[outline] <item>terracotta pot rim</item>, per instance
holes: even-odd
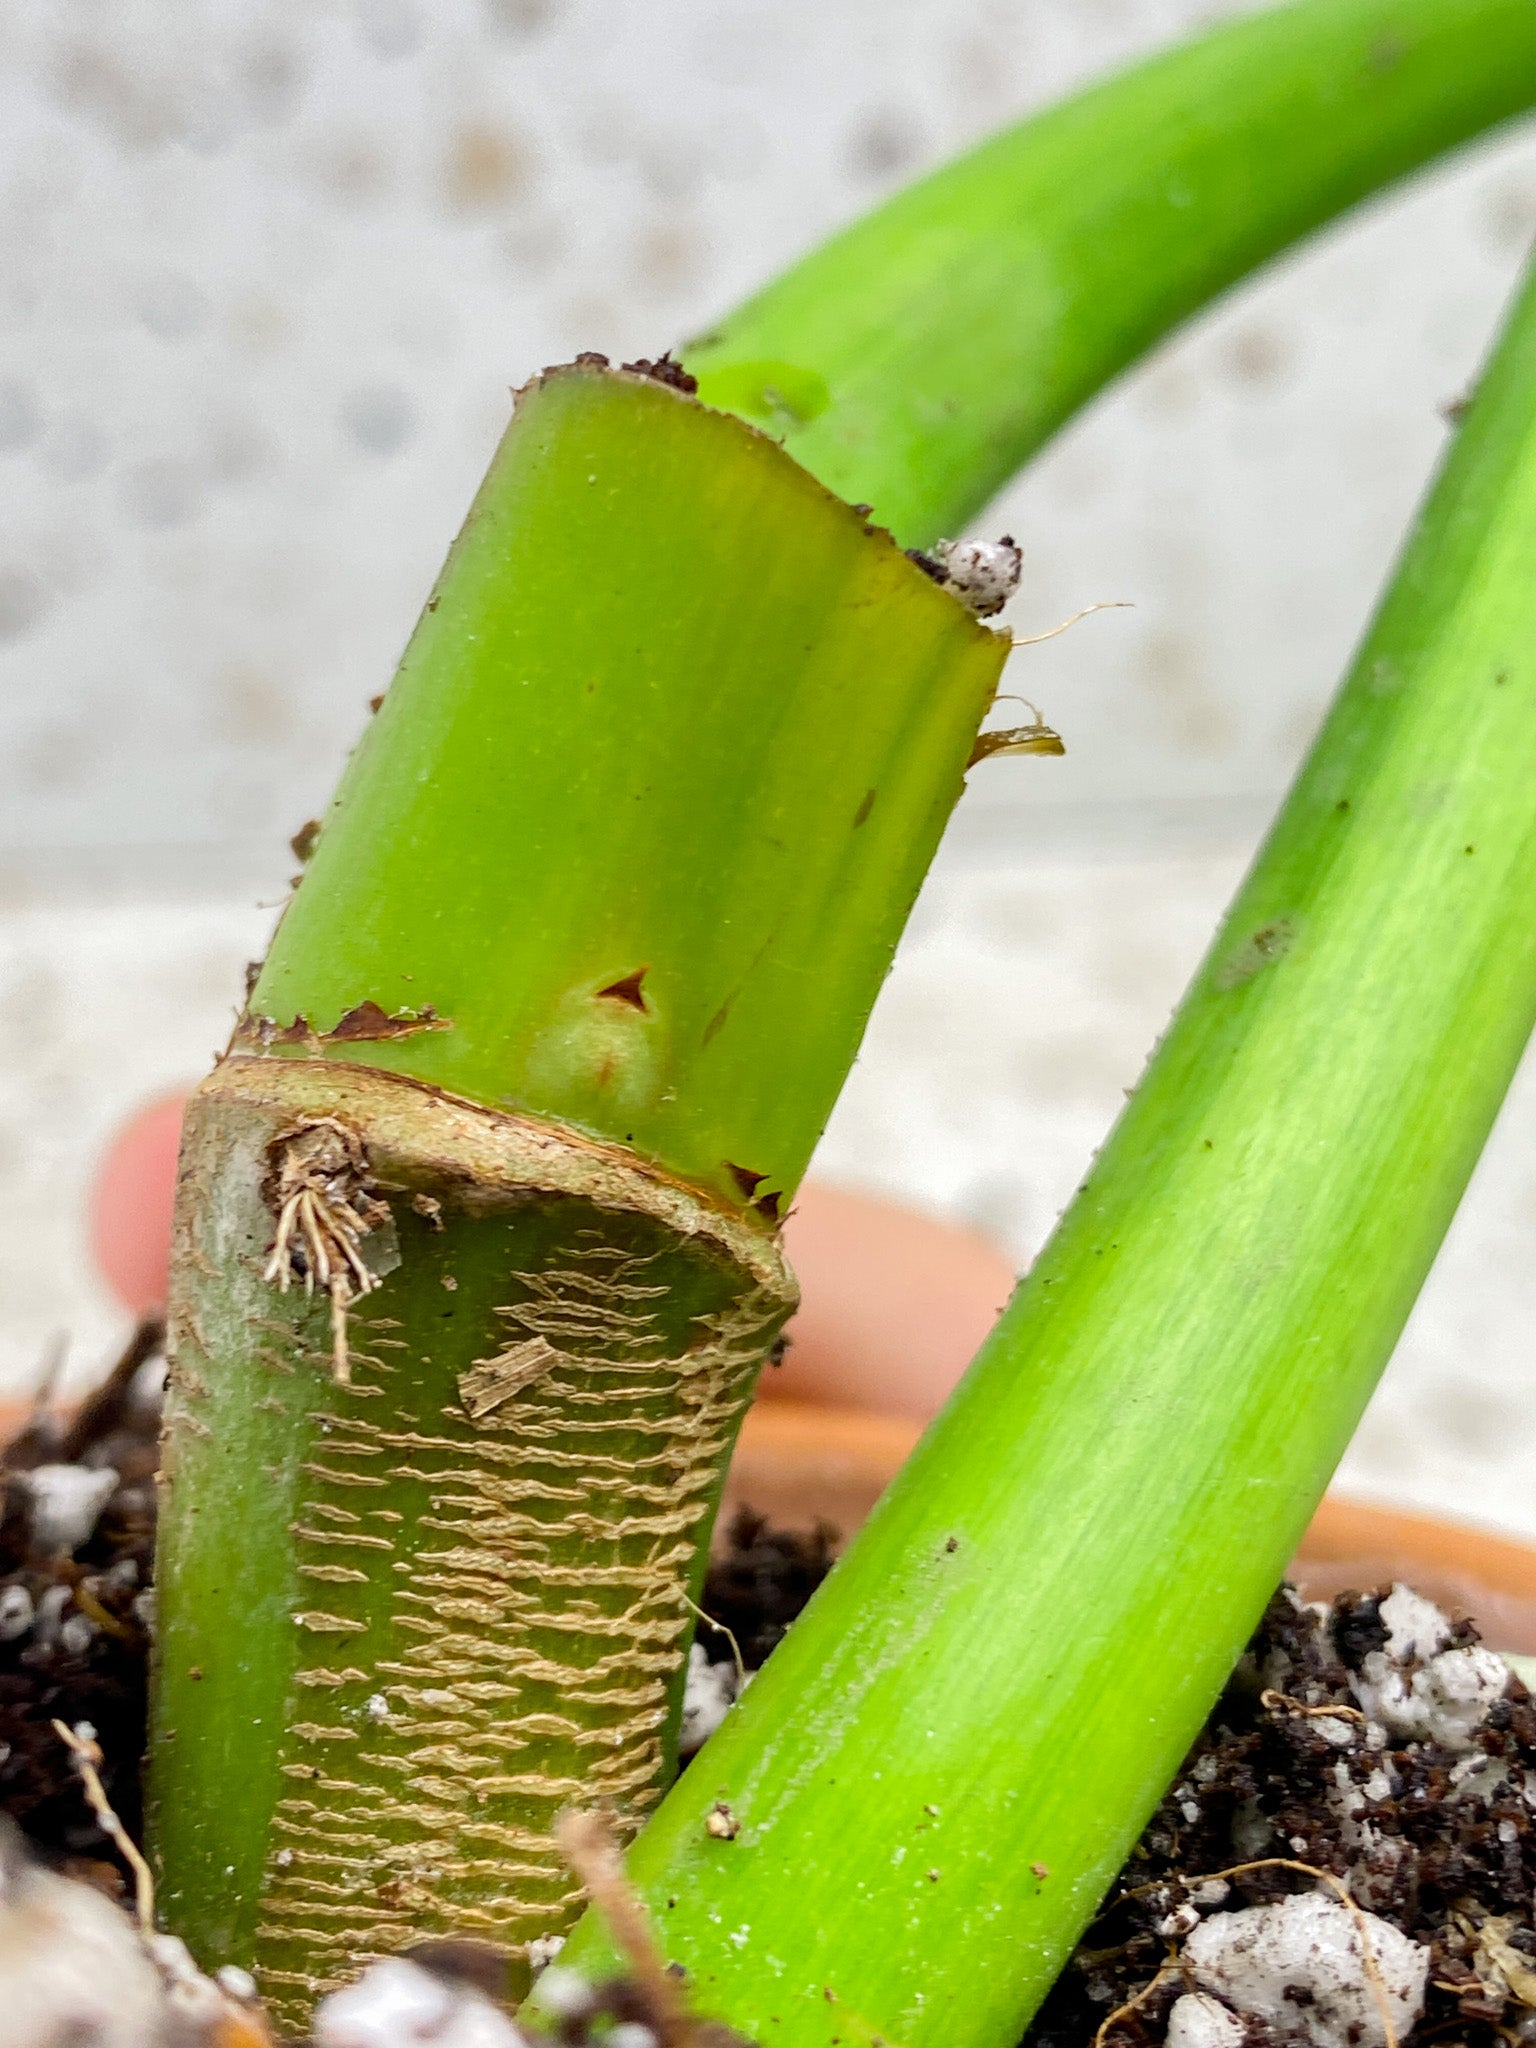
[[[1536,1600],[1536,1546],[1462,1521],[1328,1493],[1307,1531],[1298,1556],[1312,1565],[1366,1565],[1375,1561],[1399,1573],[1406,1559],[1434,1566],[1439,1575],[1470,1581],[1497,1593]],[[861,1481],[876,1492],[888,1482],[919,1440],[925,1425],[916,1419],[854,1408],[834,1407],[766,1396],[754,1405],[743,1424],[738,1455],[747,1469],[799,1464],[832,1483]]]

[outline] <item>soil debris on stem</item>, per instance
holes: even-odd
[[[939,540],[928,553],[939,566],[944,584],[980,619],[997,615],[1016,592],[1020,584],[1023,560],[1022,550],[1010,534],[995,542]]]

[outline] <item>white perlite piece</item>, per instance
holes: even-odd
[[[1289,1897],[1273,1904],[1213,1915],[1190,1934],[1181,1952],[1199,1987],[1224,1999],[1241,2013],[1272,2021],[1318,2048],[1388,2048],[1379,1995],[1365,1967],[1361,1944],[1361,1923],[1377,1966],[1395,2034],[1401,2042],[1423,2008],[1429,1951],[1371,1913],[1353,1914],[1342,1904],[1317,1892]],[[1217,2048],[1213,2040],[1198,2048]]]
[[[1380,1604],[1379,1615],[1388,1632],[1384,1647],[1367,1653],[1350,1685],[1369,1723],[1400,1741],[1431,1741],[1451,1750],[1469,1750],[1491,1709],[1505,1694],[1511,1670],[1503,1658],[1482,1646],[1450,1648],[1454,1633],[1451,1622],[1437,1606],[1399,1582]]]
[[[679,1738],[679,1757],[687,1758],[695,1754],[721,1724],[737,1696],[736,1673],[733,1664],[712,1664],[701,1645],[694,1643],[690,1649]]]
[[[1389,1631],[1383,1651],[1392,1662],[1427,1661],[1449,1645],[1453,1632],[1449,1620],[1437,1606],[1401,1582],[1396,1582],[1380,1606],[1378,1615]]]
[[[1312,1731],[1331,1746],[1341,1750],[1348,1750],[1356,1745],[1358,1723],[1351,1717],[1347,1717],[1342,1711],[1338,1714],[1328,1713],[1319,1713],[1310,1717]]]
[[[17,1476],[31,1498],[31,1532],[34,1548],[48,1555],[70,1555],[91,1538],[105,1504],[119,1485],[119,1474],[109,1466],[94,1470],[72,1464],[47,1464]]]
[[[0,1592],[0,1642],[15,1640],[30,1631],[35,1618],[35,1607],[30,1593],[24,1585],[13,1583]]]
[[[931,550],[931,556],[946,571],[946,585],[977,617],[990,617],[999,612],[1018,589],[1022,571],[1022,551],[1010,535],[996,542],[939,540]]]
[[[554,1963],[547,1967],[540,1979],[539,1994],[541,2007],[557,2020],[570,2021],[589,2013],[593,2005],[592,1988],[585,1978],[576,1970]]]
[[[610,2029],[605,2038],[605,2048],[658,2048],[658,2040],[655,2031],[639,2022],[621,2022]]]
[[[91,2048],[141,2048],[160,2041],[164,2007],[160,1980],[127,1917],[95,1890],[31,1865],[14,1835],[0,1835],[0,2004],[6,2048],[60,2048],[61,2043],[89,2043]]]
[[[73,1597],[73,1587],[67,1583],[50,1586],[37,1602],[34,1630],[37,1645],[44,1650],[51,1650],[59,1638],[64,1610]]]
[[[159,1969],[168,2021],[167,2034],[187,2040],[214,2039],[221,2023],[229,2016],[228,1998],[220,1985],[200,1972],[184,1942],[175,1936],[157,1933],[143,1937],[145,1948]]]
[[[449,1984],[407,1960],[394,1957],[371,1965],[355,1982],[321,2000],[313,2020],[313,2038],[316,2048],[412,2048],[429,2043],[435,2048],[526,2048],[525,2038],[507,2016],[479,1993]]]
[[[1185,1993],[1176,2000],[1169,2014],[1166,2032],[1166,2048],[1238,2048],[1245,2035],[1244,2023],[1218,2000],[1204,1993]]]
[[[1198,1907],[1191,1901],[1186,1900],[1157,1922],[1157,1932],[1166,1939],[1178,1939],[1192,1930],[1198,1923],[1201,1916]]]
[[[79,1614],[68,1617],[59,1629],[59,1642],[63,1649],[72,1656],[79,1656],[86,1653],[98,1632],[94,1624],[84,1615]]]

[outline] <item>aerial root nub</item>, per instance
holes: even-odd
[[[367,1155],[360,1136],[335,1118],[312,1119],[276,1140],[270,1150],[272,1169],[265,1192],[277,1218],[274,1240],[263,1277],[285,1294],[297,1280],[311,1296],[317,1285],[330,1296],[333,1375],[338,1384],[351,1384],[347,1315],[351,1305],[381,1284],[359,1250],[363,1238],[389,1217],[388,1207],[371,1192]]]

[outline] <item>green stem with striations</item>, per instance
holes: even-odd
[[[1009,2048],[1018,2038],[1172,1777],[1272,1593],[1385,1364],[1456,1207],[1536,1017],[1536,275],[1530,280],[1337,703],[1177,1017],[1081,1189],[955,1395],[803,1618],[635,1845],[630,1870],[705,2009],[777,2048],[900,2041],[907,2048]],[[584,1924],[564,1959],[600,1968],[601,1933]],[[738,1832],[720,1840],[705,1825],[715,1800],[730,1806]]]
[[[530,385],[376,721],[353,759],[227,1057],[193,1100],[183,1152],[172,1310],[174,1369],[165,1448],[151,1819],[167,1917],[205,1959],[251,1966],[284,2022],[300,2028],[317,1992],[418,1933],[471,1930],[521,1956],[577,1910],[551,1831],[558,1806],[584,1791],[635,1828],[669,1777],[684,1664],[714,1504],[756,1370],[794,1301],[776,1226],[841,1080],[961,781],[1008,645],[754,429],[655,379],[584,364]]]
[[[468,1934],[510,1945],[562,1930],[578,1901],[550,1832],[560,1805],[599,1797],[632,1827],[663,1786],[702,1547],[735,1427],[763,1353],[794,1298],[772,1237],[614,1147],[553,1135],[537,1121],[493,1113],[363,1066],[234,1058],[224,1062],[198,1097],[184,1146],[175,1301],[176,1374],[162,1461],[171,1536],[158,1575],[162,1619],[153,1780],[164,1911],[209,1956],[241,1957],[281,2016],[297,2025],[316,1994],[362,1962],[430,1934]],[[298,1291],[277,1297],[263,1275],[274,1226],[265,1183],[286,1133],[356,1133],[390,1220],[379,1285],[349,1311],[345,1381],[334,1378],[329,1316]]]
[[[851,1062],[898,937],[948,818],[1008,646],[759,433],[655,380],[576,367],[530,385],[372,726],[357,750],[251,995],[252,1014],[312,1027],[270,1053],[361,1062],[621,1141],[739,1206],[747,1191],[772,1219],[795,1186]],[[435,1006],[439,1028],[338,1023],[366,999],[392,1018]]]

